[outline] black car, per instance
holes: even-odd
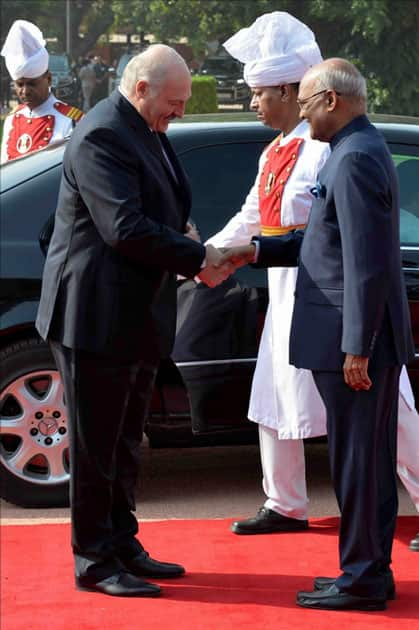
[[[249,111],[251,96],[251,92],[243,78],[243,64],[229,56],[221,56],[217,57],[209,57],[205,59],[200,69],[200,74],[213,76],[216,80],[218,105],[230,105],[237,104],[242,105],[243,111]]]
[[[79,81],[72,69],[67,54],[49,54],[49,67],[52,77],[52,90],[57,98],[70,105],[76,106],[80,106],[80,95],[81,93]]]
[[[0,349],[0,477],[2,498],[24,506],[51,506],[66,503],[69,476],[67,424],[62,385],[48,348],[39,338],[34,328],[44,259],[39,240],[43,227],[55,210],[65,146],[63,142],[4,165],[1,170]],[[245,267],[215,290],[179,279],[178,298],[181,316],[173,356],[161,365],[145,430],[151,446],[170,446],[192,444],[216,444],[246,441],[255,437],[255,425],[246,420],[251,380],[256,360],[257,345],[268,300],[266,271]],[[255,178],[258,156],[276,133],[257,122],[199,123],[172,124],[168,134],[191,180],[193,196],[192,217],[198,225],[203,240],[218,231],[240,207]],[[402,255],[417,353],[408,370],[415,393],[419,395],[419,127],[415,124],[376,124],[385,136],[400,174]],[[196,309],[186,308],[194,292]]]

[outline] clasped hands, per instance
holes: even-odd
[[[249,263],[253,262],[255,254],[255,245],[252,243],[247,245],[229,248],[218,249],[210,244],[206,245],[206,265],[198,275],[198,278],[208,286],[212,288],[218,285],[229,277],[236,269]]]

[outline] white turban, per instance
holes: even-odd
[[[45,47],[45,43],[42,33],[38,27],[32,23],[24,20],[18,20],[13,23],[10,29],[3,47],[0,54],[5,57],[6,66],[12,79],[17,80],[21,78],[36,78],[42,75],[48,70],[49,60],[49,56]]]
[[[299,82],[310,67],[322,61],[322,57],[313,33],[306,25],[288,13],[277,11],[260,16],[250,27],[240,30],[223,44],[227,51],[238,60],[245,63],[244,78],[247,84],[252,88],[274,86]]]

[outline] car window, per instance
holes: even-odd
[[[396,168],[399,180],[400,190],[400,235],[401,245],[412,245],[419,246],[419,155],[412,155],[413,151],[407,151],[406,148],[400,148],[394,147],[394,151],[392,155]],[[419,148],[417,147],[415,152],[419,154]]]
[[[260,142],[252,142],[238,143],[226,143],[196,148],[179,156],[191,182],[193,202],[191,216],[198,226],[203,241],[222,229],[231,217],[239,211],[256,177],[259,156],[266,145]],[[257,270],[249,268],[240,269],[237,275],[248,283],[252,282],[259,286],[266,286],[265,270]]]
[[[2,203],[1,221],[0,226],[2,242],[0,263],[2,276],[13,278],[40,278],[44,262],[38,239],[42,227],[50,216],[54,213],[56,208],[61,174],[61,164],[38,175],[35,184],[33,179],[27,181],[2,193],[1,199]],[[34,200],[34,189],[37,193]]]
[[[204,74],[235,74],[240,73],[241,69],[240,64],[233,60],[225,59],[207,59],[203,64],[200,71]]]

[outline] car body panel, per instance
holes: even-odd
[[[32,335],[44,259],[37,240],[42,227],[56,207],[62,157],[65,146],[63,142],[2,167],[1,261],[1,285],[0,302],[2,317],[0,345],[4,345],[17,334],[22,335],[25,330]],[[149,435],[160,436],[190,434],[192,429],[197,433],[221,437],[228,434],[243,435],[252,434],[255,425],[246,420],[250,385],[256,359],[255,352],[252,356],[216,356],[193,361],[164,361],[160,371],[147,428]],[[197,122],[170,125],[169,133],[170,139],[191,180],[193,196],[192,217],[198,225],[203,240],[222,228],[230,217],[239,210],[255,178],[259,154],[277,133],[257,122]],[[402,245],[401,249],[417,355],[408,368],[415,394],[419,396],[419,227],[416,241]],[[411,157],[419,159],[419,125],[376,124],[382,130],[397,161]],[[255,333],[259,338],[268,301],[266,271],[245,267],[235,274],[236,279],[245,286],[252,287],[257,291],[258,313]]]

